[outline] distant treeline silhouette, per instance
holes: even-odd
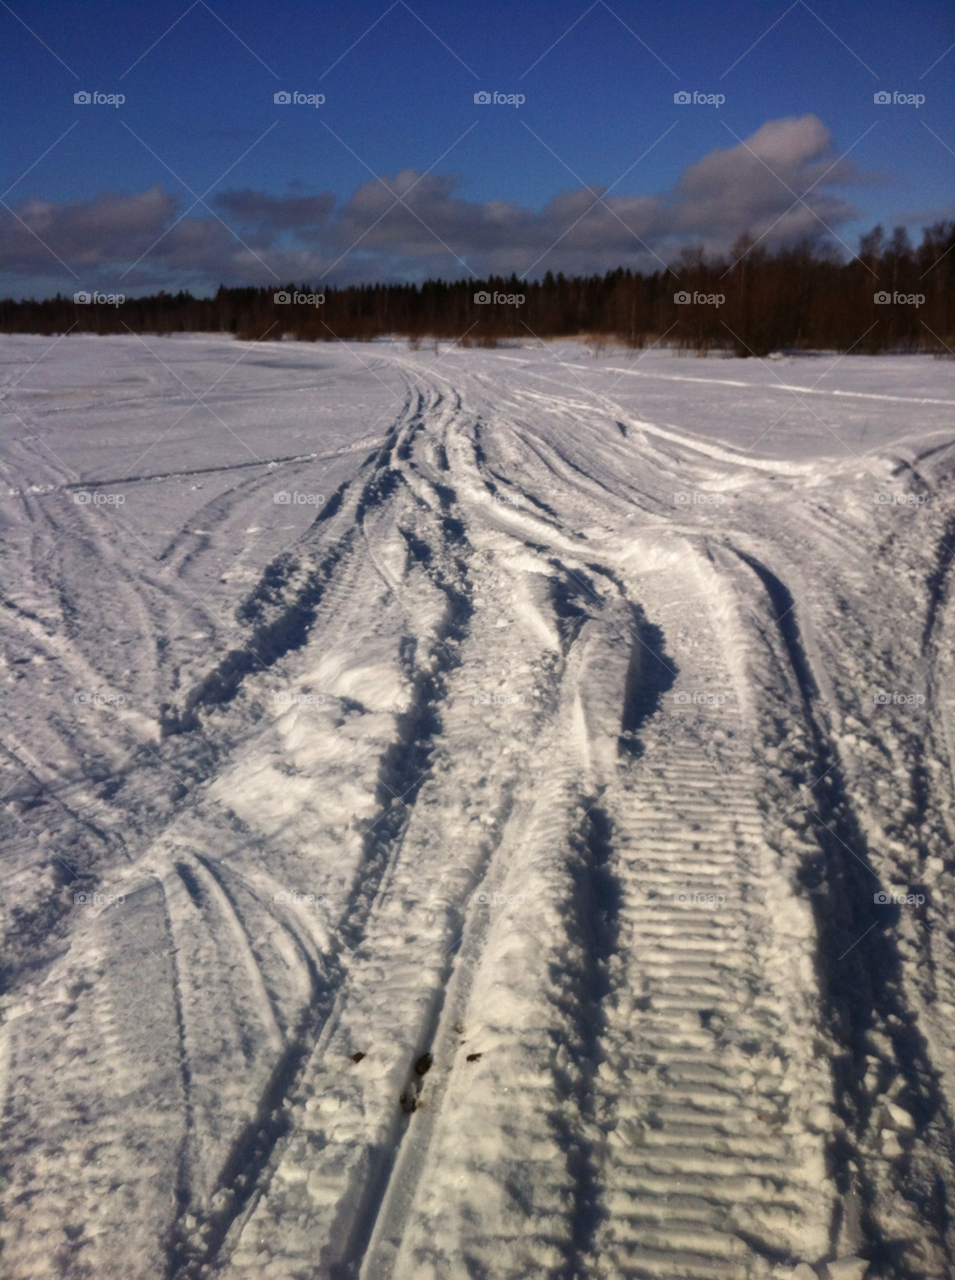
[[[0,303],[0,333],[133,333],[226,332],[242,339],[276,340],[288,336],[307,341],[368,340],[384,335],[461,341],[464,345],[493,346],[503,340],[570,337],[615,341],[637,349],[656,342],[700,353],[721,347],[743,356],[788,349],[826,349],[863,353],[894,351],[948,353],[955,348],[955,220],[926,227],[917,250],[901,226],[888,238],[880,226],[861,237],[858,256],[846,261],[808,244],[772,253],[742,236],[726,261],[707,260],[703,248],[684,250],[678,263],[648,275],[621,269],[589,277],[547,276],[534,282],[492,277],[485,280],[351,286],[221,287],[213,298],[197,298],[185,292],[130,298],[120,305],[75,303],[72,298]],[[484,293],[492,302],[474,301]],[[294,300],[275,302],[284,293]]]

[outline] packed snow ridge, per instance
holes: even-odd
[[[955,959],[953,955],[955,364],[926,358],[679,359],[667,352],[591,354],[573,343],[497,351],[133,337],[0,339],[3,727],[2,1274],[12,1280],[587,1278],[591,1280],[941,1280],[954,1274]]]

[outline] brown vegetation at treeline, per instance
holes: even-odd
[[[299,285],[299,294],[323,293],[321,305],[275,303],[276,288],[224,288],[205,300],[183,292],[128,299],[120,306],[75,304],[71,298],[0,303],[0,333],[126,333],[227,332],[243,339],[277,340],[288,335],[304,341],[369,340],[384,335],[457,340],[465,345],[494,346],[500,340],[584,337],[639,348],[657,342],[693,352],[722,348],[743,356],[789,349],[826,349],[867,354],[890,351],[951,353],[955,348],[955,221],[925,228],[921,245],[914,249],[902,227],[886,238],[880,226],[861,238],[859,255],[847,262],[807,245],[770,254],[743,237],[727,262],[706,260],[702,249],[683,251],[679,264],[647,275],[620,269],[586,278],[547,274],[541,282],[510,279],[314,288]],[[477,292],[523,296],[523,303],[479,304],[473,300]],[[674,297],[682,294],[696,300],[680,303]],[[889,295],[890,302],[875,301],[879,293]]]

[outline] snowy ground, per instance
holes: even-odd
[[[955,363],[916,358],[691,359],[553,344],[539,349],[409,351],[405,344],[256,346],[218,338],[130,338],[0,339],[3,829],[2,1221],[4,1277],[433,1280],[531,1277],[726,1280],[827,1276],[938,1280],[955,1274],[955,1014],[953,556],[955,549]]]

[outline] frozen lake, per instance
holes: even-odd
[[[10,1277],[491,1278],[770,1280],[807,1263],[818,1277],[950,1275],[955,1033],[951,560],[955,551],[955,362],[916,357],[697,358],[559,343],[492,350],[410,350],[405,343],[260,345],[203,337],[0,337],[3,810],[3,1258]]]

